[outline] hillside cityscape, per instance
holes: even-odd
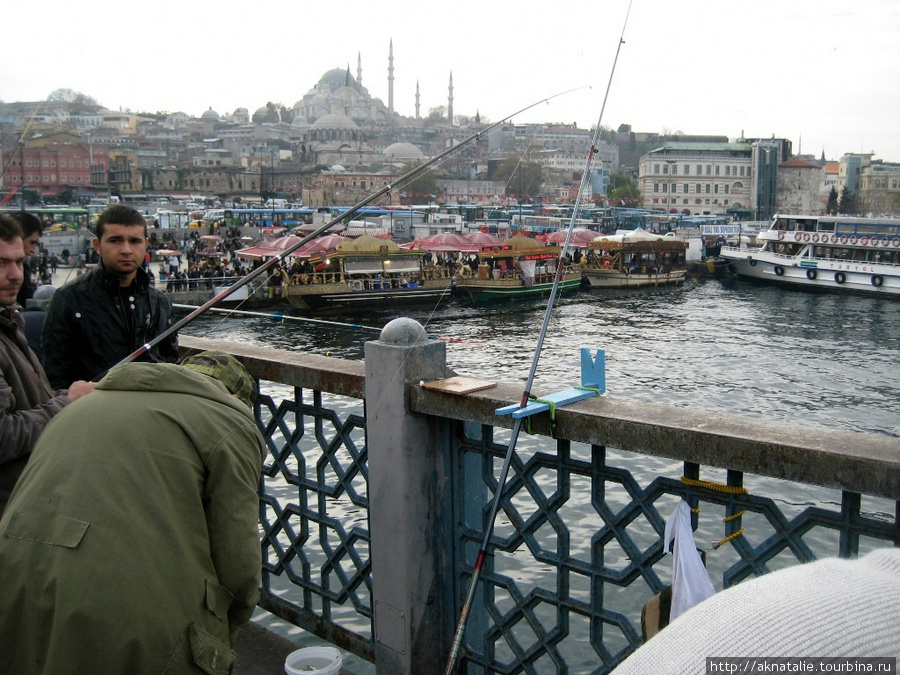
[[[251,113],[246,107],[224,114],[209,108],[197,118],[185,113],[110,111],[87,94],[61,88],[39,102],[0,102],[1,173],[0,198],[3,202],[83,204],[99,196],[126,198],[159,197],[216,205],[249,204],[274,198],[316,207],[354,204],[412,168],[492,124],[479,116],[454,113],[452,74],[449,81],[447,105],[421,112],[417,91],[414,115],[406,116],[394,110],[392,84],[387,103],[368,93],[359,64],[355,76],[349,68],[328,70],[293,106],[270,102]],[[876,159],[874,153],[847,153],[838,158],[794,154],[792,141],[785,138],[753,138],[638,131],[626,123],[602,130],[583,204],[641,207],[673,214],[729,216],[740,220],[764,220],[776,213],[832,213],[889,215],[900,213],[900,164]],[[439,204],[511,207],[526,203],[570,203],[575,201],[594,131],[565,123],[517,123],[513,118],[471,143],[413,182],[390,194],[393,205]]]

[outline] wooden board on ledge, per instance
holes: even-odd
[[[496,382],[486,381],[467,377],[455,376],[453,377],[423,383],[422,386],[427,389],[454,394],[466,394],[491,388],[496,386]]]

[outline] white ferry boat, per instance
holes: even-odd
[[[816,290],[830,290],[871,293],[900,296],[900,220],[856,218],[837,216],[776,215],[770,227],[758,234],[757,241],[762,244],[757,248],[722,247],[720,256],[729,262],[730,268],[740,276]]]

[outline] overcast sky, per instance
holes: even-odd
[[[107,108],[140,111],[182,111],[196,116],[211,107],[222,114],[243,106],[252,112],[270,101],[292,106],[330,69],[348,67],[355,77],[358,53],[362,58],[362,85],[387,104],[388,43],[394,41],[394,108],[401,114],[414,115],[416,81],[421,90],[421,114],[447,103],[449,74],[453,72],[455,113],[496,121],[536,101],[572,88],[578,89],[516,117],[515,122],[566,122],[588,128],[597,123],[629,0],[562,0],[541,4],[502,0],[453,0],[449,2],[346,0],[340,1],[262,0],[238,3],[233,0],[154,0],[142,3],[37,1],[9,3],[4,8],[3,57],[0,61],[0,101],[39,101],[59,87],[89,94]],[[789,138],[796,151],[837,160],[845,152],[874,152],[880,160],[900,162],[900,1],[890,0],[634,0],[602,124],[615,128],[626,122],[636,131]]]

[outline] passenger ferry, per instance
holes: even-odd
[[[308,273],[291,274],[283,288],[284,297],[296,308],[307,310],[334,307],[352,307],[363,308],[394,303],[407,303],[417,301],[437,302],[450,297],[452,276],[446,268],[425,264],[426,251],[403,251],[393,240],[364,235],[355,239],[340,243],[333,253],[314,253],[307,260],[311,269]]]
[[[612,235],[602,235],[590,241],[580,262],[583,275],[591,288],[618,288],[665,285],[683,283],[686,275],[686,254],[689,244],[684,239],[669,235],[655,235],[638,228],[634,230],[621,230]]]
[[[506,298],[524,298],[550,294],[557,271],[560,261],[561,247],[544,245],[529,237],[517,235],[499,245],[483,247],[476,255],[477,262],[475,271],[465,263],[459,269],[455,288],[477,303],[494,301]],[[563,269],[559,287],[560,292],[577,290],[582,282],[580,268],[567,264]]]
[[[756,240],[762,244],[757,248],[741,248],[723,247],[719,255],[728,261],[734,272],[741,276],[814,290],[846,291],[900,296],[900,220],[856,218],[831,216],[776,215],[768,229],[759,233]]]

